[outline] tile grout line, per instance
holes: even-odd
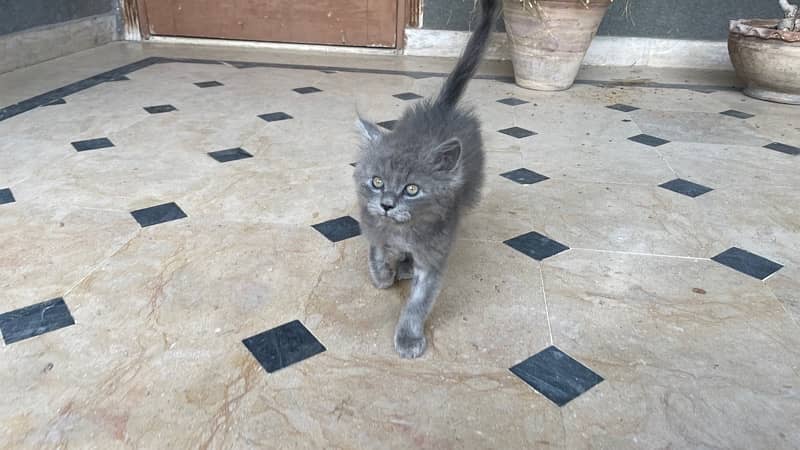
[[[480,243],[487,243],[492,244],[497,243],[501,243],[504,241],[500,240],[485,239],[463,238],[456,238],[457,241],[471,242]]]
[[[99,262],[90,268],[86,274],[82,277],[62,294],[62,297],[66,297],[75,289],[89,277],[93,274],[104,264],[119,253],[123,249],[129,245],[134,239],[140,235],[141,227],[133,233],[131,237],[127,240],[110,254]]]
[[[659,157],[666,165],[669,169],[676,177],[677,178],[681,178],[677,171],[675,170],[663,154],[659,149],[655,148],[654,150],[655,150]]]
[[[539,263],[539,270],[541,285],[542,293],[544,302],[546,318],[548,327],[549,338],[551,347],[554,344],[554,340],[552,331],[552,327],[549,313],[549,309],[547,299],[543,274],[543,264]]]
[[[573,247],[569,249],[572,250],[587,251],[592,252],[607,253],[638,256],[645,256],[665,258],[685,259],[689,260],[702,261],[709,261],[712,259],[705,257],[696,257],[688,256],[670,255],[649,253],[635,252],[621,251],[585,248]]]
[[[567,443],[567,434],[564,415],[564,409],[559,407],[558,410],[561,421],[562,434],[563,442],[563,448],[567,448],[566,441]]]
[[[771,295],[773,299],[779,303],[781,308],[788,317],[790,322],[794,323],[800,329],[800,321],[796,320],[791,312],[788,308],[786,304],[780,299],[770,285],[765,282],[773,275],[778,272],[776,271],[763,280],[763,284],[766,289]]]
[[[765,283],[765,286],[767,281],[779,272],[780,272],[780,269],[779,269],[763,278],[761,281]]]
[[[623,182],[596,180],[575,178],[573,182],[577,183],[594,184],[616,186],[621,186],[646,187],[653,187],[652,183],[645,183]]]
[[[34,177],[40,173],[44,168],[35,169],[32,173],[7,185],[8,188],[14,188]],[[54,163],[61,163],[65,160],[74,156],[70,154],[66,154],[57,160],[54,161]],[[37,198],[38,196],[33,197]]]
[[[120,209],[99,208],[87,206],[82,206],[84,207],[80,207],[80,209],[92,211],[108,212],[115,213],[121,213],[130,214],[130,210]],[[129,196],[124,199],[129,199]]]

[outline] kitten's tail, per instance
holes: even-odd
[[[436,103],[449,107],[454,107],[462,95],[469,81],[474,75],[487,47],[492,30],[500,11],[500,0],[476,0],[480,3],[481,15],[478,23],[455,67],[446,80],[438,97]]]

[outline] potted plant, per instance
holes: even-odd
[[[564,90],[572,86],[586,52],[612,0],[503,0],[505,28],[511,44],[512,60],[516,83],[522,87],[539,90]]]
[[[729,55],[738,76],[745,84],[744,94],[756,98],[776,102],[792,104],[800,104],[800,9],[786,0],[779,0],[780,5],[785,14],[785,19],[754,19],[734,20],[730,22],[728,45]]]

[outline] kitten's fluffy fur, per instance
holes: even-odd
[[[481,12],[479,22],[454,70],[449,76],[436,99],[426,99],[406,110],[391,132],[385,133],[373,123],[359,119],[358,124],[363,136],[362,152],[354,174],[361,211],[361,229],[370,243],[369,270],[374,286],[387,289],[399,279],[412,279],[411,293],[397,325],[394,342],[397,351],[403,358],[415,358],[423,354],[426,348],[424,329],[425,321],[436,299],[461,213],[479,199],[483,176],[484,155],[479,122],[472,111],[457,104],[483,55],[499,9],[498,0],[480,0]],[[405,189],[410,185],[418,186],[418,193],[412,195]]]

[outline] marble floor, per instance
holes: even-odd
[[[367,277],[365,240],[359,236],[352,172],[357,140],[353,127],[356,111],[390,129],[403,108],[436,91],[452,62],[447,60],[117,43],[0,75],[0,382],[0,448],[403,448],[451,449],[474,448],[691,448],[794,449],[800,445],[800,108],[749,100],[732,87],[731,75],[644,69],[585,69],[572,90],[556,93],[527,91],[509,83],[508,63],[488,63],[466,94],[482,120],[487,151],[486,186],[481,204],[465,218],[442,292],[427,326],[428,352],[419,360],[401,360],[393,350],[392,333],[409,285],[376,291]]]

